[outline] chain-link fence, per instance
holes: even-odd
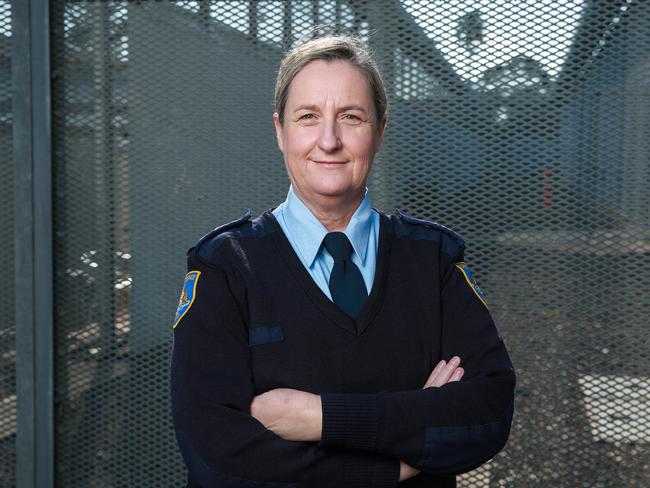
[[[14,266],[14,174],[12,124],[13,119],[12,108],[12,76],[11,66],[12,58],[11,13],[10,4],[0,1],[0,220],[2,227],[0,234],[0,418],[0,479],[3,486],[12,486],[15,482],[16,401],[15,364],[15,332],[14,307],[15,303],[14,284],[15,279]]]
[[[12,45],[11,40],[11,9],[8,3],[0,2],[0,220],[2,227],[0,234],[0,307],[0,480],[8,486],[12,486],[15,482],[16,447],[16,327],[14,319],[14,279],[14,174],[12,125],[13,119],[12,107],[11,64]]]
[[[63,487],[182,486],[185,474],[172,431],[168,392],[168,369],[172,322],[185,265],[184,251],[213,226],[237,217],[248,206],[258,213],[283,201],[289,184],[275,141],[271,117],[275,71],[285,49],[314,32],[358,33],[373,49],[382,68],[390,95],[389,126],[369,183],[374,205],[388,211],[397,206],[452,227],[468,240],[467,257],[487,295],[518,372],[515,419],[508,447],[488,464],[459,478],[460,487],[642,487],[650,485],[650,361],[647,329],[650,325],[650,160],[650,2],[627,0],[591,1],[367,1],[92,1],[52,0],[50,10],[52,60],[55,349],[56,484]],[[8,230],[0,234],[0,474],[3,486],[12,486],[15,432],[13,222],[10,47],[11,29],[9,3],[0,0],[0,215]]]

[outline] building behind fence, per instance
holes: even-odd
[[[382,67],[390,95],[389,128],[369,181],[374,206],[390,212],[396,206],[452,227],[468,241],[467,258],[486,293],[518,374],[515,418],[508,447],[487,464],[459,478],[459,487],[650,487],[650,100],[650,3],[637,0],[499,1],[322,0],[318,1],[51,1],[39,19],[44,0],[0,0],[0,315],[0,487],[44,486],[37,479],[63,487],[182,486],[185,474],[171,427],[168,384],[171,326],[185,269],[185,250],[210,229],[237,216],[249,206],[255,214],[282,202],[289,186],[272,127],[274,77],[282,53],[319,24],[323,33],[357,33],[372,47]],[[28,118],[36,134],[43,117],[26,117],[22,67],[44,70],[51,95],[51,132],[45,158],[38,137],[29,145],[19,137]],[[52,235],[41,237],[38,204],[26,223],[24,188],[31,188],[37,201],[43,180],[52,195],[46,202]],[[31,254],[36,273],[24,269],[24,242],[51,250],[51,279],[40,280],[38,252]],[[52,297],[53,329],[34,312],[33,328],[26,327],[25,306],[39,305],[39,292]],[[36,368],[36,377],[22,374],[31,363],[21,351],[51,350],[52,362]],[[21,41],[23,31],[49,45],[49,63],[38,64],[38,52]],[[21,391],[51,403],[23,403]],[[34,164],[36,178],[24,180],[25,165]],[[49,180],[37,176],[44,163],[51,173]],[[40,407],[52,412],[51,420],[38,414]],[[30,288],[37,299],[25,299]]]

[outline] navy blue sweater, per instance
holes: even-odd
[[[173,416],[178,442],[188,468],[190,487],[397,487],[400,459],[423,472],[403,483],[399,487],[455,487],[455,474],[471,470],[494,456],[507,442],[513,411],[514,371],[502,340],[486,308],[457,263],[463,260],[464,243],[459,236],[439,225],[399,213],[390,216],[381,212],[376,274],[370,296],[356,320],[346,315],[321,291],[302,264],[269,209],[253,220],[249,212],[203,237],[188,253],[188,271],[193,272],[182,316],[175,329],[171,371]],[[249,414],[253,396],[282,386],[322,395],[323,429],[321,442],[288,442],[270,431]],[[421,389],[438,360],[447,359],[459,355],[466,373],[461,381],[434,388]]]

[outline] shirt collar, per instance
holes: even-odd
[[[303,202],[298,197],[290,185],[286,200],[283,205],[284,218],[293,239],[300,251],[308,266],[311,267],[315,258],[319,251],[323,239],[328,231]],[[366,187],[364,197],[351,218],[344,232],[350,241],[354,250],[363,263],[367,254],[369,235],[372,223],[372,210],[370,196]]]

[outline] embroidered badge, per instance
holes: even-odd
[[[485,296],[475,280],[471,271],[467,266],[466,262],[456,262],[456,267],[462,272],[465,279],[476,295],[485,306],[489,309],[489,307],[486,301]]]
[[[173,326],[174,329],[187,312],[193,303],[195,298],[197,284],[201,271],[190,271],[186,276],[180,298]]]

